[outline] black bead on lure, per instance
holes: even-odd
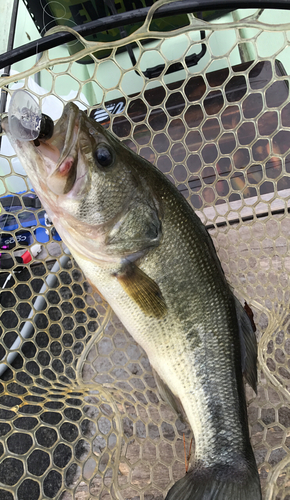
[[[2,121],[2,126],[11,142],[50,218],[84,273],[107,301],[136,341],[143,347],[156,374],[156,381],[161,395],[178,414],[185,415],[193,431],[195,439],[195,466],[172,487],[165,500],[261,500],[260,481],[249,436],[243,376],[256,391],[257,371],[256,367],[257,351],[256,338],[249,318],[227,282],[210,236],[196,214],[173,184],[153,165],[130,150],[108,131],[91,119],[73,103],[67,103],[50,139],[37,138],[40,144],[37,148],[34,141],[16,140],[6,118]]]
[[[13,93],[9,107],[8,114],[8,118],[9,128],[13,136],[20,141],[30,141],[34,140],[36,145],[38,146],[39,139],[49,139],[52,137],[54,129],[54,123],[52,119],[45,114],[41,113],[41,110],[34,98],[27,92],[23,90],[18,90]]]

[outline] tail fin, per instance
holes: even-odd
[[[199,468],[189,471],[185,476],[175,483],[168,493],[165,500],[262,500],[259,477],[255,467],[248,469],[246,473],[237,472],[234,468],[219,466],[215,466],[211,468]]]

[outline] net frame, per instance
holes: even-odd
[[[267,104],[267,91],[277,82],[289,82],[287,75],[277,74],[274,62],[281,49],[270,56],[272,76],[262,89],[252,89],[250,75],[257,62],[269,62],[269,57],[256,54],[257,58],[246,70],[234,71],[229,63],[229,73],[220,85],[212,87],[206,75],[211,61],[197,74],[184,66],[183,82],[178,89],[169,87],[165,74],[172,61],[164,56],[162,46],[167,39],[184,34],[193,47],[197,42],[189,37],[192,32],[206,31],[206,44],[215,60],[209,41],[213,32],[232,29],[235,33],[237,44],[256,43],[262,33],[282,33],[283,51],[288,45],[289,25],[272,25],[259,22],[261,11],[241,22],[210,24],[191,18],[189,26],[171,33],[148,32],[151,19],[157,7],[166,3],[162,1],[152,8],[144,25],[131,37],[108,46],[115,51],[122,43],[136,43],[140,50],[137,69],[142,72],[142,55],[153,49],[140,45],[143,38],[160,39],[157,49],[162,55],[166,65],[154,84],[162,82],[166,95],[161,104],[155,105],[147,101],[145,118],[137,122],[129,104],[124,114],[133,134],[121,138],[150,160],[154,156],[161,169],[165,167],[160,159],[164,154],[153,141],[158,134],[149,118],[151,112],[160,107],[166,118],[166,135],[172,147],[181,143],[186,151],[185,159],[198,152],[209,169],[214,162],[207,163],[201,152],[205,146],[219,141],[223,134],[232,133],[236,139],[236,145],[229,155],[233,162],[232,171],[209,184],[201,174],[201,187],[197,190],[191,189],[190,176],[201,172],[191,172],[188,163],[186,180],[180,180],[182,169],[175,173],[174,156],[181,152],[167,154],[173,165],[167,173],[178,186],[185,186],[188,200],[197,192],[202,201],[201,206],[195,206],[211,233],[226,274],[238,297],[246,300],[254,310],[259,339],[259,389],[257,398],[247,387],[251,437],[258,465],[265,498],[286,499],[289,494],[289,402],[288,373],[289,349],[287,335],[289,320],[289,308],[287,243],[289,194],[283,185],[280,190],[279,180],[288,178],[287,151],[274,152],[275,138],[282,130],[288,133],[287,98],[274,107]],[[182,434],[186,435],[189,448],[190,430],[181,424],[171,410],[160,400],[146,356],[126,333],[100,297],[93,293],[80,272],[71,262],[57,272],[58,283],[42,311],[34,310],[33,325],[37,359],[42,371],[41,376],[28,370],[27,343],[23,337],[20,343],[27,379],[21,377],[22,367],[18,364],[8,367],[13,376],[4,381],[1,399],[3,446],[0,477],[7,498],[24,498],[33,488],[37,499],[37,484],[41,498],[134,498],[163,498],[166,491],[175,480],[184,474]],[[241,168],[245,173],[243,186],[233,187],[231,174],[242,172],[233,156],[241,145],[250,152],[250,158],[254,158],[254,146],[258,140],[265,140],[259,121],[269,111],[277,114],[277,128],[268,134],[271,154],[260,160],[264,166],[270,157],[276,157],[278,175],[273,177],[254,176],[249,163]],[[57,311],[51,310],[55,301],[63,306],[62,317],[68,318],[70,289],[79,297],[75,310],[81,309],[86,314],[83,350],[74,349],[79,340],[76,335],[70,347],[74,352],[74,359],[68,363],[73,369],[67,373],[58,371],[52,364],[60,359],[57,348],[66,353],[65,344],[71,342],[69,336],[59,343],[56,336]],[[16,317],[18,326],[24,322],[26,313],[18,280],[11,288],[11,311],[4,311],[1,318],[3,332],[0,346],[7,351],[11,342],[7,335],[11,330],[11,317]],[[53,60],[46,53],[38,63],[21,74],[24,79],[49,67],[68,63],[71,71],[73,62],[104,47],[99,44],[91,44],[78,35],[74,35],[86,48],[77,55]],[[17,455],[14,436],[21,427],[4,428],[10,418],[13,423],[29,413],[38,421],[36,426],[22,432],[23,448]],[[237,101],[228,101],[226,87],[232,78],[246,77],[247,92]],[[185,89],[188,79],[200,75],[207,89],[198,99],[191,100]],[[262,108],[254,118],[246,118],[243,104],[252,93],[262,95]],[[219,91],[224,95],[224,105],[214,114],[207,114],[204,95]],[[243,119],[231,129],[222,120],[223,109],[231,106],[237,106]],[[46,277],[52,268],[44,259],[45,265],[19,284],[29,285],[31,293],[39,293],[36,281],[39,274]],[[181,112],[173,117],[165,103],[175,94],[181,94],[187,104]],[[237,130],[245,123],[253,122],[256,136],[247,144],[241,144]],[[192,126],[185,118],[186,110],[194,104],[201,107],[204,115],[198,125]],[[185,138],[190,132],[202,130],[202,145],[196,150],[190,150]],[[48,344],[50,359],[46,366],[44,343],[39,335],[44,328],[46,316],[49,329],[53,324]],[[177,139],[170,136],[170,124],[181,117],[187,131]],[[228,180],[229,191],[227,203],[212,203],[218,199],[217,183]],[[23,464],[23,475],[3,483],[6,474]],[[10,172],[3,175],[7,187],[12,172],[22,178],[29,190],[30,186],[23,174],[18,174],[10,160]],[[143,123],[151,133],[150,141],[140,144],[140,127]],[[218,118],[220,130],[216,137],[206,135],[215,128],[206,121]],[[50,463],[41,475],[35,464],[40,457]],[[68,323],[63,326],[62,338],[82,325],[76,322],[72,329]],[[106,110],[111,118],[110,126],[114,132],[118,131],[118,117]],[[104,106],[110,91],[103,86],[103,96],[96,106]],[[273,182],[273,194],[261,192],[265,182]],[[11,83],[20,75],[1,79],[1,87]],[[109,57],[124,74],[133,70],[121,68],[116,57]],[[69,441],[69,434],[75,427],[79,431],[76,440]],[[45,405],[61,401],[65,403],[61,410]],[[257,196],[246,197],[246,188],[256,188]],[[143,88],[129,103],[136,102],[146,93]],[[255,36],[242,34],[242,29],[258,30]],[[96,325],[89,327],[89,319],[96,312]],[[50,234],[46,256],[52,258],[49,244],[54,243]],[[63,250],[61,243],[53,257],[58,259]],[[76,456],[66,463],[65,455],[70,451]],[[84,104],[79,91],[75,100]],[[62,486],[56,491],[52,485],[61,482]],[[244,197],[229,199],[242,191]],[[94,81],[96,75],[93,71],[88,80]],[[62,425],[70,421],[70,431]],[[59,413],[62,417],[58,423],[54,420]],[[225,58],[230,62],[231,48]],[[37,94],[25,80],[30,92]],[[113,362],[119,368],[114,373]],[[53,442],[54,430],[58,438]],[[89,112],[97,107],[88,106]],[[56,69],[55,78],[61,75]],[[220,159],[226,153],[219,152]],[[213,190],[216,197],[210,199]],[[46,439],[48,451],[44,451]],[[119,476],[116,470],[119,463]]]

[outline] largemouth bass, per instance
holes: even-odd
[[[195,467],[176,483],[167,494],[166,500],[260,500],[261,493],[258,473],[249,437],[243,377],[256,389],[256,341],[250,321],[243,308],[234,296],[226,280],[210,237],[200,220],[179,192],[159,170],[120,143],[114,136],[88,117],[73,104],[69,102],[57,123],[52,138],[26,142],[13,138],[6,118],[2,124],[42,203],[60,235],[84,273],[105,298],[133,337],[144,349],[156,374],[156,380],[162,395],[179,414],[185,414],[195,436]]]

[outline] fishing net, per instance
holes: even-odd
[[[163,32],[149,30],[155,4],[143,26],[126,38],[108,43],[87,41],[77,34],[72,51],[62,46],[62,56],[53,49],[44,54],[35,66],[27,59],[27,71],[0,80],[2,87],[27,89],[38,101],[45,112],[57,120],[66,101],[72,100],[120,138],[125,144],[153,163],[170,178],[201,217],[212,237],[227,277],[238,297],[253,309],[259,343],[259,383],[257,396],[247,386],[249,426],[263,491],[263,499],[290,499],[290,294],[289,290],[290,268],[289,245],[290,149],[289,56],[290,12],[272,12],[270,25],[265,22],[267,12],[252,12],[240,21],[234,12],[227,23],[221,20],[207,23],[189,15],[177,30]],[[3,228],[7,250],[13,260],[9,269],[1,272],[0,361],[1,374],[0,397],[0,500],[81,499],[162,500],[173,483],[185,473],[184,444],[188,454],[192,433],[159,396],[147,356],[130,336],[102,298],[91,287],[50,226],[45,225],[42,206],[31,206],[31,185],[12,149],[0,157],[2,215],[12,218]],[[42,242],[42,251],[29,264],[20,266],[16,258],[28,248],[21,244],[24,232],[31,236],[30,245]],[[7,139],[2,136],[2,147],[10,148]],[[19,208],[11,213],[12,198]],[[31,213],[34,224],[25,224]],[[121,49],[129,44],[131,55]]]

